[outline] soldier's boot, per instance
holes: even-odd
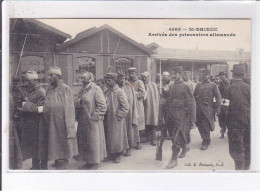
[[[41,170],[48,170],[48,160],[41,160]]]
[[[31,170],[39,170],[40,168],[40,160],[36,158],[33,158],[32,161],[32,165]]]
[[[250,161],[249,160],[245,160],[245,165],[244,170],[249,170],[250,168]]]
[[[140,150],[142,147],[140,143],[141,142],[138,142],[136,147],[135,148],[136,150]]]
[[[177,155],[173,153],[172,155],[172,159],[171,160],[166,166],[167,169],[171,169],[177,166]]]
[[[187,148],[187,144],[186,146],[185,144],[180,155],[179,154],[179,158],[184,158],[185,157],[188,150]]]
[[[131,148],[128,148],[124,154],[122,155],[127,156],[131,156]]]
[[[113,162],[116,163],[120,163],[121,159],[121,153],[116,153],[118,154],[114,154],[113,157]]]
[[[154,126],[153,129],[151,132],[151,144],[152,146],[156,146],[156,142],[155,144],[154,140],[155,142],[156,134]]]
[[[80,167],[79,169],[82,170],[94,170],[98,169],[98,164],[96,163],[86,163],[86,164]]]
[[[201,150],[203,151],[208,149],[208,145],[204,144],[203,146],[202,144]]]
[[[58,166],[54,167],[58,170],[64,170],[69,168],[69,160],[67,159],[63,159],[59,161],[61,162]]]

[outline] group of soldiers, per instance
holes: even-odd
[[[10,168],[15,169],[21,168],[22,160],[32,158],[32,170],[48,169],[48,160],[56,161],[51,165],[57,169],[67,169],[70,158],[86,162],[80,169],[95,170],[101,162],[111,160],[115,163],[119,163],[122,155],[130,157],[132,148],[138,150],[142,149],[141,143],[150,142],[152,146],[156,145],[156,131],[160,132],[161,139],[168,138],[172,141],[172,158],[166,167],[170,169],[177,165],[177,158],[183,158],[190,149],[190,131],[196,124],[202,139],[202,145],[201,150],[206,150],[210,144],[210,133],[215,127],[214,123],[215,115],[219,116],[221,131],[223,138],[227,126],[228,131],[230,156],[234,159],[236,169],[241,170],[249,169],[250,161],[250,86],[242,81],[245,69],[240,65],[234,65],[232,83],[230,87],[227,79],[223,73],[222,83],[218,85],[210,81],[210,72],[205,68],[201,74],[201,82],[196,84],[190,80],[190,72],[183,71],[182,67],[175,67],[171,73],[165,72],[156,79],[156,83],[151,82],[149,72],[143,72],[138,79],[135,67],[128,68],[127,75],[122,71],[106,74],[103,81],[94,82],[94,75],[87,71],[81,74],[82,87],[75,97],[70,88],[63,81],[60,67],[51,67],[48,72],[49,85],[46,92],[39,83],[37,72],[31,69],[27,71],[22,85],[13,82],[10,98]]]

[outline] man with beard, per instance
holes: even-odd
[[[24,102],[22,102],[22,108],[18,108],[22,113],[22,129],[21,148],[24,161],[26,159],[32,158],[32,170],[47,169],[47,151],[45,143],[47,142],[47,136],[42,126],[43,122],[43,117],[41,109],[42,109],[44,102],[46,93],[44,89],[40,85],[38,82],[38,74],[33,70],[28,70],[25,75],[24,83],[27,88],[27,92],[24,96]]]
[[[137,101],[136,94],[133,87],[129,82],[125,80],[125,76],[124,72],[120,71],[119,73],[118,71],[117,83],[120,88],[124,90],[128,99],[129,107],[129,111],[125,119],[126,121],[127,135],[128,139],[129,149],[127,149],[124,155],[126,156],[130,156],[131,154],[131,148],[140,149],[141,149],[139,132],[138,129],[138,118]]]
[[[245,73],[245,66],[242,64],[235,64],[233,67],[233,83],[226,90],[226,98],[230,100],[230,102],[227,122],[229,145],[229,152],[235,163],[235,170],[249,170],[251,158],[250,153],[250,138],[251,140],[250,133],[251,135],[250,118],[251,95],[250,86],[243,82],[243,77]]]
[[[129,82],[133,87],[136,93],[137,102],[138,118],[138,129],[140,134],[141,142],[143,142],[145,141],[143,137],[143,132],[145,128],[145,121],[144,106],[143,101],[146,95],[145,91],[145,87],[142,81],[137,79],[136,72],[136,68],[132,67],[128,69],[129,77]]]
[[[194,96],[196,101],[196,125],[198,126],[199,132],[202,138],[202,145],[201,150],[206,150],[210,144],[211,143],[210,136],[210,131],[213,131],[215,128],[214,121],[214,117],[216,113],[219,114],[221,109],[221,96],[217,85],[209,80],[210,76],[209,70],[205,69],[206,70],[203,70],[201,75],[202,81],[202,82],[197,84],[194,92]],[[214,102],[214,97],[215,99],[216,102]]]
[[[93,82],[94,78],[93,74],[89,72],[85,72],[85,73],[81,75],[81,79],[83,86],[75,99],[75,103],[77,119],[78,123],[77,135],[78,149],[79,155],[77,158],[86,162],[86,164],[79,169],[95,170],[98,168],[98,164],[107,156],[104,130],[103,119],[107,109],[106,102],[104,95],[100,87]]]
[[[127,99],[126,94],[116,83],[117,77],[117,73],[109,73],[105,75],[106,84],[108,88],[105,95],[107,102],[107,112],[105,116],[105,125],[107,146],[107,150],[110,158],[116,163],[120,163],[120,158],[123,151],[129,149],[127,137],[127,132],[125,118],[129,110],[129,104]]]
[[[169,108],[167,123],[168,128],[169,132],[172,142],[172,159],[165,168],[174,168],[177,164],[177,158],[181,148],[185,151],[185,147],[187,140],[187,133],[188,127],[191,123],[195,121],[195,101],[191,91],[187,85],[186,85],[182,79],[182,67],[175,67],[173,71],[172,77],[174,80],[174,84],[170,86],[169,91],[169,96],[167,99],[166,104]]]
[[[55,164],[53,166],[57,169],[67,169],[68,167],[69,159],[79,154],[78,153],[75,124],[75,108],[73,98],[73,94],[70,89],[67,85],[63,83],[61,76],[61,68],[53,66],[49,69],[48,74],[48,78],[50,83],[46,93],[46,96],[43,111],[45,121],[46,129],[48,132],[48,160],[55,160]]]
[[[151,142],[151,145],[154,146],[156,145],[154,141],[155,137],[155,130],[158,125],[159,107],[159,96],[158,89],[155,83],[151,82],[149,79],[149,73],[146,71],[141,74],[141,78],[144,84],[146,92],[146,97],[144,100],[145,121],[146,129],[146,135]]]
[[[226,131],[226,127],[227,123],[226,124],[228,109],[228,103],[226,99],[225,98],[226,89],[230,86],[230,82],[229,81],[226,77],[226,73],[224,72],[220,72],[218,76],[219,76],[220,81],[218,87],[219,85],[219,90],[222,98],[221,107],[221,111],[219,115],[218,116],[219,121],[219,125],[221,129],[220,134],[221,132],[221,137],[219,138],[224,138],[224,135]]]

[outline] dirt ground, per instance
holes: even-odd
[[[178,166],[171,170],[175,171],[178,170],[208,170],[212,171],[219,170],[234,170],[234,163],[232,159],[229,154],[228,147],[228,139],[226,133],[224,139],[220,139],[220,129],[217,122],[215,122],[216,127],[215,131],[211,133],[211,144],[207,150],[203,151],[200,150],[201,144],[201,138],[197,128],[192,129],[191,134],[191,139],[190,150],[187,154],[185,158],[178,159]],[[101,163],[98,170],[105,171],[115,171],[120,170],[139,171],[143,170],[148,171],[167,171],[170,169],[165,169],[166,164],[170,161],[171,157],[171,146],[172,144],[170,140],[165,140],[163,147],[163,161],[155,161],[156,146],[152,146],[148,143],[144,143],[141,150],[132,150],[131,156],[127,157],[121,157],[121,163],[116,164],[111,161]],[[77,170],[80,166],[84,165],[84,162],[79,162],[71,158],[69,165],[69,170]],[[31,168],[31,159],[29,159],[24,161],[24,170],[27,170]],[[55,161],[49,161],[49,170],[56,170],[50,165]]]

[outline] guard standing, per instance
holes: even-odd
[[[249,85],[243,82],[243,77],[245,73],[245,66],[242,64],[237,64],[233,66],[233,78],[232,85],[227,88],[226,94],[226,98],[230,100],[229,110],[227,122],[228,133],[229,145],[229,151],[231,156],[235,162],[235,170],[249,170],[251,158],[250,153],[250,102],[251,94]]]
[[[202,71],[202,82],[197,84],[194,92],[194,96],[196,101],[196,125],[198,126],[199,132],[203,140],[201,150],[206,150],[210,144],[211,140],[210,139],[210,131],[213,131],[215,128],[214,121],[214,117],[216,113],[219,114],[221,109],[221,96],[217,85],[209,80],[210,76],[209,70],[206,69]],[[215,97],[215,101],[214,103],[214,99]]]

